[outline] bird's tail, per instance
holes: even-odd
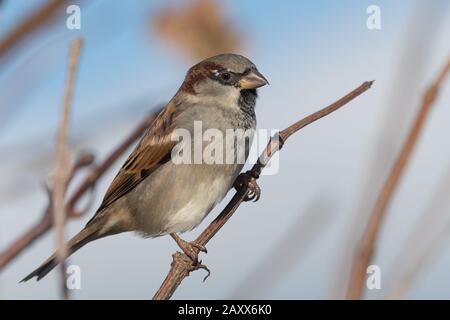
[[[67,245],[68,251],[68,255],[70,255],[88,243],[102,236],[98,236],[98,229],[95,223],[87,226],[76,235],[72,239],[68,241]],[[21,282],[25,282],[36,276],[38,281],[44,277],[54,268],[58,265],[58,261],[55,252],[44,263],[31,273],[21,280]]]

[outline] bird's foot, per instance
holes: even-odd
[[[202,269],[206,271],[207,273],[205,277],[203,278],[203,282],[205,282],[208,277],[209,277],[211,273],[209,269],[206,265],[202,264],[202,260],[198,261],[194,267],[195,267],[195,270]]]
[[[209,277],[211,272],[207,266],[203,264],[201,260],[198,260],[198,253],[201,252],[207,253],[206,247],[202,245],[195,242],[189,242],[184,240],[175,233],[171,233],[171,235],[185,255],[189,258],[192,264],[193,270],[204,269],[207,273],[203,280],[204,281]]]
[[[253,200],[255,202],[259,200],[261,194],[261,190],[257,183],[257,178],[252,175],[250,171],[246,171],[248,172],[242,173],[237,177],[237,178],[234,184],[234,186],[236,190],[240,190],[241,187],[245,185],[250,190],[244,199],[244,201],[251,201]]]
[[[171,234],[172,237],[176,242],[182,251],[191,259],[194,264],[198,264],[199,263],[198,258],[198,253],[201,252],[207,253],[207,251],[206,247],[202,245],[195,242],[189,242],[184,240],[174,233]]]
[[[184,268],[190,272],[201,269],[205,270],[207,273],[203,280],[204,281],[209,277],[211,273],[209,269],[206,265],[202,264],[201,260],[194,263],[191,258],[187,256],[187,254],[178,251],[172,256],[173,258],[173,263],[176,263],[183,266],[183,268]]]

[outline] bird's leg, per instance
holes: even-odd
[[[257,177],[254,176],[251,171],[247,171],[247,172],[239,174],[235,181],[234,186],[235,189],[239,191],[242,186],[246,185],[249,190],[249,192],[245,198],[244,197],[244,201],[251,201],[253,200],[255,202],[259,200],[261,194],[261,190],[257,183]]]
[[[205,246],[199,244],[194,242],[188,242],[184,240],[175,233],[170,233],[171,236],[182,250],[193,262],[193,263],[197,264],[199,263],[198,258],[198,251],[202,252],[207,253]]]

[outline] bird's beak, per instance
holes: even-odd
[[[247,74],[242,77],[239,82],[239,87],[243,89],[255,89],[263,86],[269,84],[267,80],[260,72],[256,70],[252,70]]]

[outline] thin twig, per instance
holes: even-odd
[[[81,38],[77,38],[72,42],[70,51],[68,67],[68,74],[62,104],[62,114],[56,144],[56,166],[53,179],[53,184],[52,207],[54,226],[56,230],[56,252],[57,258],[61,264],[61,282],[62,294],[65,299],[69,299],[69,294],[65,282],[65,271],[64,262],[67,256],[67,248],[65,242],[65,234],[64,227],[66,215],[64,200],[72,170],[71,171],[70,157],[67,145],[67,140],[69,128],[69,118],[71,111],[74,84],[76,72],[79,62],[79,58],[83,42]]]
[[[347,294],[347,299],[359,299],[362,297],[366,273],[366,269],[372,259],[377,238],[388,207],[400,180],[406,166],[410,159],[430,110],[437,97],[440,88],[446,76],[450,70],[450,59],[440,72],[437,77],[425,93],[419,110],[416,116],[414,123],[400,152],[380,193],[370,216],[358,248],[353,260]]]
[[[138,124],[134,130],[99,164],[86,176],[75,190],[72,195],[67,201],[65,211],[69,218],[78,218],[83,214],[76,211],[76,206],[83,196],[96,185],[97,182],[114,163],[121,156],[126,152],[130,146],[142,136],[146,129],[150,126],[154,119],[153,113],[150,113],[142,122]],[[36,240],[52,228],[51,209],[49,205],[44,211],[40,220],[23,234],[9,245],[5,250],[0,253],[0,271]],[[80,164],[85,163],[87,159],[83,159],[78,165],[74,166],[73,175],[81,168]],[[91,159],[92,157],[87,157]]]
[[[271,138],[257,162],[248,173],[257,179],[274,154],[279,150],[290,136],[306,126],[335,111],[366,91],[370,88],[373,82],[364,82],[363,84],[339,100],[325,108],[295,123],[282,131],[276,136]],[[175,291],[181,283],[190,273],[203,267],[198,264],[193,264],[191,260],[183,253],[177,252],[173,255],[173,261],[169,272],[162,284],[155,294],[153,299],[158,300],[170,299]],[[205,246],[231,217],[243,201],[249,192],[248,186],[243,185],[236,193],[224,209],[197,238],[195,242],[200,245]]]

